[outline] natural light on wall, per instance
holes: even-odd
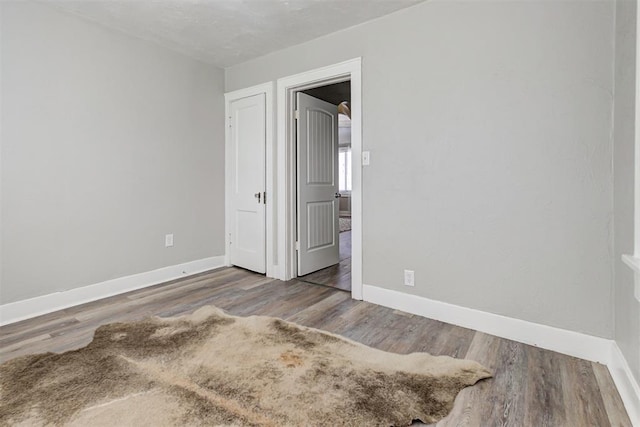
[[[351,147],[341,147],[339,151],[339,192],[350,192],[352,188],[351,160]]]
[[[347,115],[343,114],[339,114],[339,184],[339,193],[350,193],[352,189],[352,170],[351,141],[351,121]]]

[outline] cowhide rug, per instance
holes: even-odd
[[[93,341],[84,348],[60,354],[48,353],[17,358],[0,365],[0,425],[17,425],[136,426],[229,425],[291,426],[314,425],[336,426],[340,425],[369,426],[409,425],[414,420],[433,423],[448,415],[458,391],[492,374],[476,362],[420,353],[401,355],[380,351],[332,334],[267,317],[233,317],[213,307],[204,307],[191,315],[167,319],[153,318],[138,322],[108,324],[97,329]]]

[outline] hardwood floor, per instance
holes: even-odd
[[[328,286],[341,290],[351,292],[351,231],[340,232],[340,262],[337,264],[309,274],[307,275],[298,277],[298,280],[310,283]]]
[[[21,355],[47,351],[60,352],[81,347],[89,343],[96,328],[103,323],[141,319],[149,315],[170,316],[189,313],[204,305],[213,304],[235,315],[268,315],[337,333],[376,348],[401,353],[425,351],[435,355],[445,355],[476,360],[495,372],[494,377],[462,391],[458,397],[453,412],[438,426],[627,426],[631,425],[608,371],[604,366],[478,332],[352,299],[348,293],[295,280],[284,282],[271,279],[237,268],[223,268],[213,271],[71,308],[24,321],[0,327],[0,360],[4,361]]]

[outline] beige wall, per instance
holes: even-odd
[[[234,90],[357,57],[363,57],[363,149],[371,151],[371,165],[363,169],[363,278],[365,283],[516,318],[609,338],[613,337],[612,236],[612,143],[614,23],[614,2],[467,2],[429,1],[386,17],[226,69],[226,91]],[[404,268],[415,270],[415,288],[402,286]]]
[[[224,254],[224,130],[223,71],[126,35],[114,32],[41,4],[1,2],[1,79],[2,107],[1,154],[2,266],[0,304],[8,303],[198,259]],[[174,233],[175,247],[164,248],[164,234]]]
[[[629,0],[618,0],[616,10],[615,98],[614,144],[614,220],[615,238],[614,242],[615,282],[614,296],[615,300],[615,338],[636,377],[640,382],[640,304],[633,296],[634,277],[632,271],[621,260],[622,254],[633,254],[634,250],[634,153],[636,50],[636,3]]]

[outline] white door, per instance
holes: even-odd
[[[297,93],[298,120],[297,125],[297,205],[298,275],[301,276],[338,263],[339,259],[339,235],[338,216],[339,212],[338,193],[338,115],[337,106],[302,93]]]
[[[231,150],[230,157],[232,168],[230,188],[231,192],[230,202],[231,206],[230,232],[229,260],[231,264],[261,273],[266,272],[265,245],[266,226],[265,215],[265,145],[266,141],[265,124],[265,94],[261,94],[232,101],[230,105],[230,122]]]

